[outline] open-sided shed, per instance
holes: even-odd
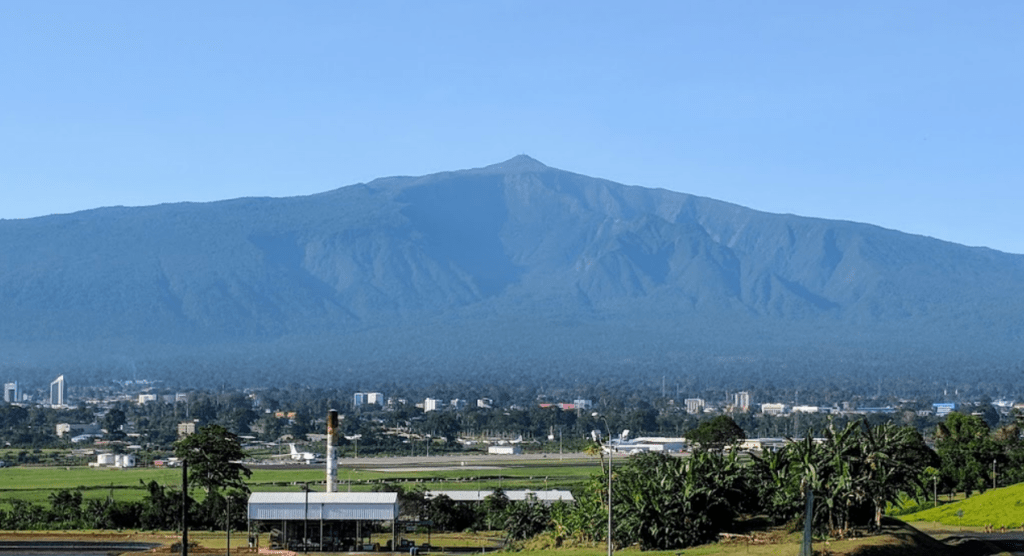
[[[256,492],[251,494],[248,503],[248,517],[250,530],[257,529],[261,523],[277,529],[277,535],[272,535],[272,542],[279,547],[309,550],[339,551],[344,550],[359,550],[365,548],[363,531],[372,532],[367,523],[390,522],[394,532],[399,510],[397,493],[329,493],[309,491],[305,492]],[[393,534],[392,547],[396,541]]]

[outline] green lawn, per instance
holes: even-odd
[[[111,494],[116,500],[141,500],[146,493],[141,481],[147,482],[153,480],[165,485],[180,484],[181,469],[124,469],[77,467],[12,467],[0,469],[0,500],[16,498],[38,503],[46,502],[50,493],[56,490],[81,488],[85,499],[104,498]]]
[[[990,523],[996,527],[1004,526],[1018,530],[1024,523],[1024,483],[985,492],[960,501],[940,505],[935,508],[899,517],[906,522],[923,521],[936,522],[951,526],[983,526]],[[956,516],[959,511],[963,512],[963,518]]]
[[[414,467],[399,468],[395,471],[377,471],[370,468],[350,468],[340,464],[338,474],[340,490],[368,491],[381,482],[395,482],[409,487],[420,486],[432,490],[480,490],[500,487],[506,489],[569,489],[585,481],[600,470],[595,459],[572,462],[545,461],[537,462],[531,461],[529,465],[494,463],[500,469],[466,469],[455,467],[437,470],[418,470]],[[119,501],[135,501],[143,499],[147,493],[143,484],[154,480],[163,485],[173,487],[181,484],[181,469],[141,468],[125,469],[78,467],[40,467],[18,466],[0,469],[0,500],[18,499],[45,504],[53,491],[63,489],[82,489],[84,499],[104,499],[110,496]],[[325,473],[322,466],[296,465],[289,469],[265,469],[255,466],[249,484],[252,491],[298,491],[303,482],[323,482]],[[382,458],[379,467],[388,467],[389,460]]]

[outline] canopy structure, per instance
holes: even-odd
[[[372,532],[372,527],[364,527],[367,523],[390,521],[394,532],[399,510],[397,493],[330,493],[309,491],[305,492],[256,492],[251,494],[248,503],[248,517],[251,531],[255,522],[257,530],[261,523],[271,525],[272,548],[283,548],[308,550],[369,550],[374,549],[362,532]],[[391,546],[396,540],[392,537]]]

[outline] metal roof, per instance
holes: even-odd
[[[557,501],[562,501],[571,503],[575,501],[571,491],[565,490],[544,490],[540,491],[526,490],[507,490],[503,492],[510,501],[524,501],[531,495],[539,502],[550,503]],[[481,502],[494,492],[490,490],[432,490],[425,493],[427,499],[443,495],[457,502]]]
[[[250,495],[248,505],[248,518],[254,520],[395,520],[398,514],[398,504],[397,493],[328,493],[312,492],[255,492]]]

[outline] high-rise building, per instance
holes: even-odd
[[[50,384],[50,404],[54,407],[66,407],[67,403],[66,392],[66,387],[64,375],[60,375]]]
[[[443,407],[443,400],[432,398],[426,398],[423,405],[424,412],[436,411]]]
[[[13,382],[7,383],[4,384],[4,401],[8,403],[15,403],[20,401],[20,393],[17,381]]]
[[[751,397],[749,392],[744,391],[734,394],[734,409],[740,411],[749,411],[751,404]]]
[[[354,393],[354,406],[357,407],[370,404],[375,404],[379,406],[383,406],[385,401],[383,393],[378,392],[373,392],[369,393],[361,392]]]

